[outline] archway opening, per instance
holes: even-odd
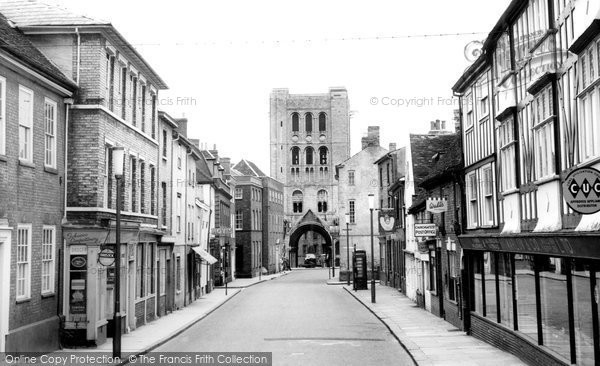
[[[292,267],[300,267],[329,266],[332,252],[332,241],[329,233],[322,225],[307,224],[299,227],[290,234],[290,254],[289,262]],[[314,257],[314,263],[310,260]]]

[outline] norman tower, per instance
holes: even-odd
[[[270,136],[271,176],[284,183],[284,210],[290,236],[285,237],[289,241],[291,252],[297,249],[296,254],[302,260],[305,253],[329,254],[330,241],[337,239],[337,233],[329,233],[330,226],[335,225],[339,216],[345,213],[339,211],[337,205],[337,182],[335,178],[335,166],[350,157],[349,101],[346,88],[330,88],[328,93],[320,94],[290,94],[288,89],[273,89],[270,98]],[[321,234],[321,239],[316,235],[307,235],[311,231]],[[292,265],[296,264],[295,258],[291,258]]]

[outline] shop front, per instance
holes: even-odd
[[[503,235],[499,236],[465,235],[458,237],[464,251],[468,284],[464,295],[469,308],[467,325],[471,334],[503,349],[510,349],[523,359],[533,364],[556,365],[572,364],[583,365],[600,364],[599,319],[600,263],[600,233],[555,232],[546,234],[538,233]]]
[[[64,260],[63,319],[61,330],[63,344],[67,346],[96,346],[103,343],[113,334],[114,290],[116,276],[114,264],[116,259],[114,257],[116,237],[114,227],[91,227],[67,225],[62,228],[65,242]],[[123,222],[121,229],[121,260],[120,265],[122,330],[128,332],[154,319],[157,315],[157,278],[159,279],[157,267],[161,263],[157,259],[161,252],[157,252],[157,244],[160,240],[161,232],[141,227],[139,223]]]

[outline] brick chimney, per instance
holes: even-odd
[[[187,138],[187,128],[188,122],[187,118],[178,118],[173,120],[178,124],[177,132]]]
[[[380,127],[378,126],[369,126],[368,129],[367,136],[362,138],[362,149],[364,149],[368,147],[375,147],[380,146],[379,135],[379,131]]]
[[[390,143],[389,146],[389,150],[390,152],[393,151],[397,150],[397,144],[395,143]]]
[[[218,159],[218,152],[216,144],[214,144],[213,147],[214,148],[208,151],[214,156],[214,157]]]
[[[198,139],[189,139],[190,142],[199,149],[201,149],[200,144],[200,140]]]
[[[231,158],[227,157],[221,157],[219,160],[221,164],[221,165],[224,169],[225,174],[228,175],[230,174],[231,162]]]

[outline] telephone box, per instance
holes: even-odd
[[[353,274],[355,290],[366,290],[368,281],[367,278],[367,260],[366,251],[360,250],[354,252],[353,257]]]

